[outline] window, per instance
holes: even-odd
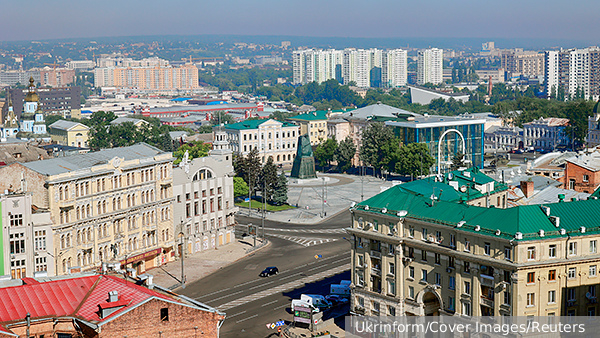
[[[161,308],[160,311],[160,317],[161,321],[169,321],[169,317],[168,308]]]
[[[572,279],[576,277],[576,268],[574,267],[570,268],[569,267],[568,274],[568,278],[571,279]]]
[[[434,258],[435,256],[435,264],[440,265],[441,261],[441,255],[439,253],[435,253]]]
[[[422,251],[422,261],[427,261],[427,251],[423,250]]]
[[[527,252],[527,259],[530,260],[535,260],[535,247],[528,247]]]
[[[356,256],[358,257],[358,262],[357,266],[360,267],[362,267],[364,263],[364,256],[360,255]]]
[[[592,240],[591,242],[590,240],[589,251],[591,253],[596,253],[597,251],[597,240]]]
[[[577,255],[577,243],[575,242],[570,242],[569,245],[569,255]]]
[[[391,306],[388,306],[388,312],[390,316],[394,316],[396,315],[396,311],[395,307]]]
[[[548,292],[548,303],[555,303],[556,301],[556,291],[554,290],[552,290]]]
[[[409,229],[409,237],[413,238],[414,236],[414,229],[415,228],[411,227]]]
[[[470,263],[468,262],[464,262],[464,272],[466,273],[470,273]]]
[[[436,242],[439,244],[441,244],[442,240],[442,236],[441,231],[436,231]]]
[[[448,300],[448,310],[451,311],[455,311],[455,301],[454,297],[449,297]]]
[[[21,214],[11,214],[10,217],[10,225],[13,226],[22,226],[23,224],[23,215]]]
[[[556,245],[550,245],[549,248],[549,258],[556,258]]]
[[[567,291],[567,300],[570,301],[575,301],[576,297],[576,289],[574,288],[568,288]]]
[[[463,302],[463,312],[462,314],[466,316],[471,316],[471,303],[469,302]]]
[[[414,287],[410,286],[409,285],[408,293],[408,297],[412,299],[414,299]]]
[[[449,256],[448,259],[448,267],[453,268],[455,267],[455,258],[451,256]]]
[[[389,272],[387,272],[391,275],[395,275],[395,264],[393,263],[389,263]]]
[[[11,233],[10,236],[10,254],[16,254],[25,253],[25,238],[24,233]]]
[[[509,305],[511,304],[511,298],[510,293],[509,291],[505,291],[504,294],[504,304]]]
[[[35,240],[34,241],[35,251],[45,251],[46,249],[46,230],[39,230],[41,231],[36,231],[34,232],[34,236]]]
[[[470,281],[464,281],[464,286],[463,293],[469,295],[471,294],[471,285]]]
[[[395,285],[395,281],[391,279],[389,280],[388,281],[388,294],[395,295],[396,291],[394,290],[396,289]]]
[[[373,223],[374,231],[379,231],[378,221],[377,220],[373,220]]]
[[[591,299],[595,299],[596,297],[596,285],[590,285],[588,288],[588,292]]]
[[[589,175],[585,175],[584,173],[583,178],[583,182],[589,182]]]
[[[589,277],[596,277],[597,275],[597,266],[595,265],[591,265],[589,268]]]
[[[455,248],[456,248],[456,238],[454,234],[450,234],[450,247]]]
[[[535,294],[533,293],[528,293],[527,296],[527,306],[530,307],[535,306]]]
[[[549,270],[548,276],[548,280],[551,281],[556,281],[556,270]]]
[[[504,247],[504,256],[506,260],[511,260],[511,251],[512,251],[510,247]]]
[[[489,256],[491,251],[491,244],[486,242],[485,244],[484,242],[484,254]]]
[[[442,278],[440,274],[439,273],[435,273],[435,283],[436,285],[440,285],[441,287],[442,282]]]
[[[414,267],[410,266],[412,267],[409,267],[409,278],[414,279],[414,274],[415,272]]]
[[[470,240],[465,239],[464,247],[464,251],[470,252],[471,248],[470,250]]]
[[[535,272],[531,272],[527,274],[527,283],[530,284],[535,283]]]
[[[427,228],[423,228],[422,231],[422,239],[425,240],[427,239]]]
[[[451,276],[449,276],[449,289],[451,290],[455,290],[455,277]]]
[[[426,283],[427,279],[427,271],[426,269],[422,269],[422,274],[421,281],[425,281]]]
[[[388,253],[391,255],[395,254],[395,245],[393,244],[389,244],[388,249]]]

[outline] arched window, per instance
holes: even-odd
[[[200,169],[193,177],[193,181],[208,179],[212,178],[214,176],[212,171],[208,169]]]

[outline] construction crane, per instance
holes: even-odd
[[[193,61],[201,61],[205,59],[203,58],[193,58],[191,54],[189,57],[189,63],[192,64],[195,62]]]
[[[56,63],[44,63],[44,65],[53,66],[53,70],[55,70],[57,66],[61,66],[55,62]]]

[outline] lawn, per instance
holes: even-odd
[[[278,206],[274,205],[271,205],[267,203],[266,206],[266,210],[269,211],[273,212],[286,210],[290,209],[294,209],[296,207],[286,204]],[[260,200],[257,200],[253,199],[252,202],[252,209],[257,209],[262,210],[263,204]],[[248,208],[249,204],[248,202],[236,202],[235,205],[241,207]]]

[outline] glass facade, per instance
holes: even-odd
[[[431,155],[435,160],[435,164],[431,169],[432,173],[437,171],[438,151],[438,145],[442,134],[448,130],[453,129],[458,130],[463,136],[465,140],[465,160],[470,161],[469,166],[476,166],[483,169],[484,137],[483,132],[484,128],[483,124],[453,125],[450,124],[446,126],[441,126],[421,128],[412,127],[393,125],[395,134],[403,144],[415,143],[416,142],[426,144],[429,149]],[[453,158],[456,154],[462,151],[462,142],[460,136],[454,132],[450,132],[444,136],[440,151],[441,159],[441,172],[445,172],[450,170],[450,165]]]

